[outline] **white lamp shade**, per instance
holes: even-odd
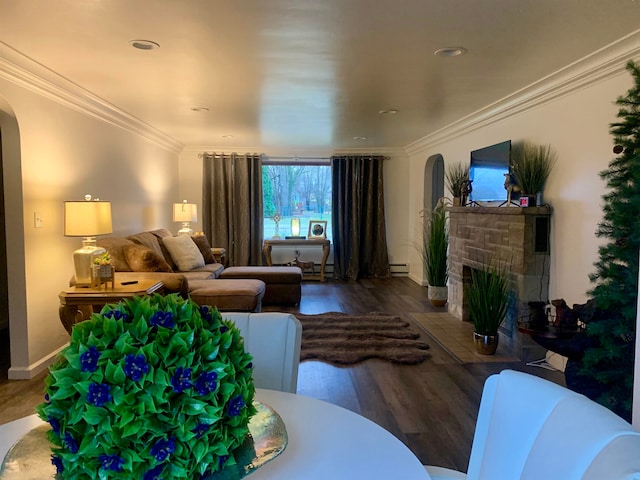
[[[75,236],[90,237],[112,233],[111,203],[102,201],[66,201],[64,204],[64,236]]]
[[[188,203],[176,203],[173,207],[173,221],[178,222],[197,222],[197,205]]]

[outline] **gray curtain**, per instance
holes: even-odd
[[[227,264],[233,266],[262,265],[263,215],[261,156],[257,154],[212,154],[204,153],[203,158],[203,228],[212,246],[225,248]]]
[[[383,166],[384,156],[335,156],[331,158],[332,172],[332,215],[334,262],[334,277],[341,279],[354,279],[370,277],[386,278],[390,277],[390,268],[388,258],[384,209]]]

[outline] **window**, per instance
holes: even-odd
[[[331,212],[331,169],[328,158],[322,161],[288,161],[264,160],[262,168],[264,223],[264,238],[284,238],[292,235],[292,218],[298,218],[300,223],[300,236],[307,236],[310,220],[327,220],[327,239],[332,239]]]

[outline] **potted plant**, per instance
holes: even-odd
[[[453,206],[459,206],[465,203],[460,200],[465,196],[469,180],[469,166],[463,166],[462,163],[450,164],[445,175],[447,186],[453,197]]]
[[[446,221],[446,213],[443,203],[439,202],[435,209],[424,216],[423,227],[423,238],[421,254],[428,284],[428,297],[430,302],[433,306],[440,307],[444,306],[447,300],[447,283],[448,277],[447,258],[448,236]]]
[[[497,348],[499,339],[498,330],[505,318],[508,302],[510,287],[509,275],[506,268],[496,266],[494,261],[484,265],[479,269],[472,269],[470,283],[467,287],[467,297],[470,316],[474,326],[474,339],[477,351],[482,354],[494,354]]]
[[[521,196],[525,196],[529,197],[529,206],[542,205],[542,195],[546,182],[557,159],[557,154],[553,148],[549,145],[537,145],[526,142],[521,144],[514,146],[511,153],[511,162],[512,176],[520,190]]]

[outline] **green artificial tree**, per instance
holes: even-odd
[[[635,84],[624,97],[620,97],[615,101],[619,107],[618,120],[610,125],[610,131],[614,138],[614,152],[618,155],[600,175],[606,182],[608,191],[603,197],[603,219],[598,226],[597,236],[607,240],[599,249],[599,260],[595,263],[596,271],[589,277],[595,285],[590,292],[595,304],[595,313],[592,321],[587,324],[587,332],[591,341],[584,353],[580,375],[591,377],[600,387],[596,400],[630,422],[631,413],[638,286],[640,239],[640,67],[633,62],[629,62],[626,67],[634,77]]]

